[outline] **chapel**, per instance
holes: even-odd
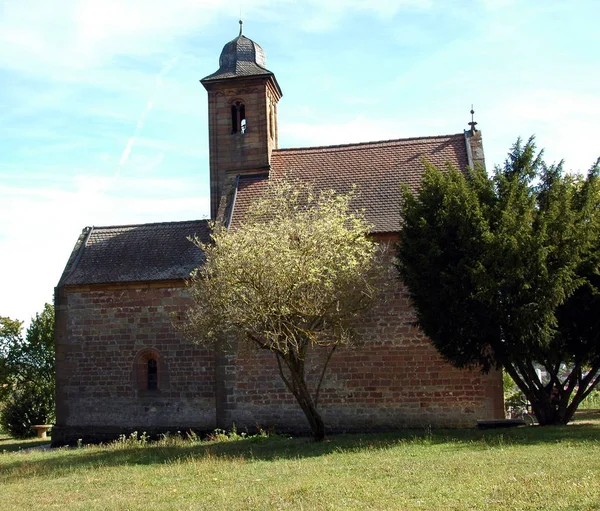
[[[247,349],[221,349],[191,344],[173,324],[173,317],[183,317],[190,303],[185,281],[203,261],[203,254],[188,238],[210,239],[208,220],[83,228],[55,290],[56,328],[56,422],[52,437],[53,445],[107,440],[134,431],[152,434],[168,431],[210,431],[216,428],[264,428],[301,433],[310,431],[304,415],[280,378],[273,354]],[[223,47],[217,71],[200,80],[208,95],[211,217],[234,229],[267,180],[283,174],[313,182],[315,187],[343,192],[358,187],[354,206],[364,209],[375,239],[394,243],[400,228],[400,184],[418,187],[424,171],[423,159],[442,167],[449,163],[462,170],[484,161],[481,133],[472,121],[470,129],[454,134],[329,146],[281,149],[278,144],[277,107],[283,93],[273,72],[268,71],[264,49],[243,34],[241,21],[239,35]],[[388,287],[386,299],[361,327],[368,341],[361,346],[341,349],[332,357],[321,389],[320,408],[328,432],[388,430],[407,427],[474,427],[477,420],[504,418],[501,373],[456,369],[444,361],[415,324],[415,315],[403,284],[397,279]]]

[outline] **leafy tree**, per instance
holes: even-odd
[[[55,403],[54,398],[53,385],[49,385],[48,382],[33,382],[29,381],[21,384],[10,394],[0,413],[0,424],[12,437],[21,438],[32,436],[35,434],[31,429],[31,425],[42,424],[53,424],[55,417]]]
[[[281,378],[304,412],[316,440],[324,439],[325,427],[318,409],[319,390],[330,358],[339,345],[352,343],[358,337],[354,327],[362,314],[370,308],[375,299],[375,284],[381,277],[383,270],[378,245],[367,238],[369,227],[360,213],[350,210],[351,194],[344,195],[331,192],[315,192],[311,186],[283,179],[269,181],[261,197],[251,205],[242,226],[229,231],[218,225],[213,226],[212,243],[195,242],[205,253],[205,261],[191,279],[190,288],[194,304],[188,314],[187,331],[197,342],[204,343],[215,341],[221,343],[233,338],[271,352],[276,357]],[[307,353],[314,347],[324,348],[327,352],[318,381],[310,386],[306,378]]]
[[[16,346],[20,346],[22,342],[21,332],[23,323],[20,321],[12,319],[8,317],[0,317],[0,401],[3,401],[14,386],[16,380],[12,364],[12,360],[9,360],[9,356],[14,350]]]
[[[579,404],[599,382],[600,358],[600,288],[599,265],[600,243],[600,158],[585,177],[565,174],[562,161],[556,165],[545,164],[531,137],[524,145],[519,138],[502,166],[497,166],[491,178],[479,167],[464,174],[452,168],[443,173],[428,163],[424,180],[418,194],[403,191],[403,225],[398,252],[398,268],[416,308],[418,322],[444,358],[459,367],[504,368],[529,400],[540,424],[565,424],[571,419]],[[543,369],[547,377],[540,378],[538,369]]]
[[[6,401],[0,419],[3,426],[14,435],[25,436],[30,432],[29,428],[32,424],[52,422],[54,417],[55,361],[54,311],[53,305],[45,304],[43,311],[33,318],[24,340],[21,335],[22,322],[4,318],[0,318],[0,398]]]

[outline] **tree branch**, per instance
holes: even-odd
[[[281,363],[281,359],[282,355],[280,353],[276,353],[276,357],[278,365],[279,372],[282,379],[284,383],[293,395],[296,395],[295,389],[292,386],[287,378],[284,374],[283,369]]]
[[[333,354],[337,347],[337,345],[333,345],[332,349],[330,350],[324,363],[318,383],[316,388],[314,401],[315,407],[318,406],[319,395],[321,387],[324,377],[328,364]]]

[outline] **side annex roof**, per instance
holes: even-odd
[[[153,281],[164,280],[181,280],[189,277],[190,273],[203,262],[203,253],[187,238],[195,236],[207,243],[210,239],[210,231],[207,220],[155,223],[146,224],[99,227],[85,227],[75,246],[59,282],[59,286]]]

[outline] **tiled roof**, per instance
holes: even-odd
[[[319,189],[332,189],[342,193],[347,192],[356,184],[358,193],[353,205],[358,209],[364,208],[368,222],[372,224],[374,233],[395,232],[400,228],[400,185],[405,182],[414,190],[419,186],[424,172],[423,158],[442,168],[448,161],[461,170],[467,167],[466,138],[463,133],[454,135],[396,140],[335,146],[277,150],[273,151],[271,161],[272,175],[277,176],[285,174],[311,182]],[[235,197],[235,204],[231,222],[232,226],[238,225],[253,198],[260,194],[267,178],[263,176],[240,176]]]
[[[197,221],[174,222],[104,227],[88,227],[83,231],[60,280],[59,285],[74,285],[183,279],[188,277],[191,271],[199,266],[203,259],[203,253],[187,238],[195,235],[203,241],[209,241],[209,229],[207,219]]]

